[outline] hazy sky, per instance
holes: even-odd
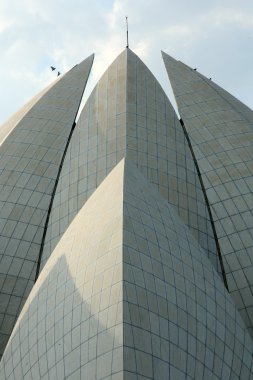
[[[170,95],[169,84],[161,56],[161,50],[193,67],[197,67],[200,72],[209,77],[248,105],[253,109],[253,0],[98,0],[0,0],[0,124],[57,76],[50,69],[50,65],[56,66],[62,73],[81,61],[94,52],[95,60],[87,89],[89,93],[106,68],[126,46],[125,25],[125,15],[129,16],[129,37],[130,47],[144,62],[159,80],[166,92]]]

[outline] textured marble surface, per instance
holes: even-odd
[[[164,53],[163,55],[165,64],[177,102],[179,111],[189,135],[198,163],[209,200],[224,264],[229,291],[233,297],[242,316],[253,337],[253,217],[252,212],[253,198],[252,194],[253,190],[253,111],[209,79]]]
[[[34,283],[46,223],[65,147],[67,143],[72,130],[93,60],[93,55],[71,70],[59,80],[36,97],[12,118],[1,127],[0,166],[0,302],[0,357],[3,351],[21,309]]]
[[[196,170],[184,132],[168,99],[161,87],[153,75],[140,59],[130,49],[125,49],[117,58],[101,78],[88,100],[80,116],[68,150],[57,189],[51,214],[42,259],[42,267],[71,221],[100,183],[118,162],[124,157],[134,162],[140,170],[157,189],[176,209],[181,218],[185,221],[200,244],[205,250],[215,267],[219,272],[219,263],[210,220],[205,201]]]
[[[0,378],[4,380],[62,379],[161,380],[174,379],[251,380],[253,375],[252,359],[253,349],[249,322],[252,317],[252,263],[251,238],[252,228],[250,188],[252,183],[251,166],[252,111],[208,79],[164,54],[164,60],[172,79],[186,129],[180,124],[170,103],[158,82],[145,65],[130,49],[126,49],[116,59],[102,77],[86,102],[76,126],[74,122],[93,59],[89,58],[32,100],[4,126],[0,133],[0,251],[1,257],[0,297],[2,332],[2,350],[10,336],[0,364]],[[229,291],[225,289],[216,247],[222,251]],[[40,268],[40,275],[34,285],[35,270]],[[214,232],[219,239],[215,243]]]
[[[186,379],[250,379],[252,372],[252,342],[232,299],[207,256],[175,211],[130,161],[122,160],[112,171],[93,194],[73,220],[44,267],[20,315],[1,362],[0,376],[4,379],[101,379]]]

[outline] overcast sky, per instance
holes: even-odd
[[[129,37],[130,47],[144,62],[158,79],[170,97],[169,84],[161,56],[162,50],[192,67],[197,67],[199,71],[216,82],[253,109],[253,0],[76,0],[0,0],[0,125],[34,95],[55,79],[56,74],[50,70],[50,65],[55,66],[63,73],[94,52],[95,60],[87,89],[89,93],[99,78],[111,62],[126,47],[125,24],[125,15],[129,17]]]

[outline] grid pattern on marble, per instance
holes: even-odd
[[[126,49],[114,62],[106,72],[89,98],[80,117],[65,160],[54,203],[43,253],[42,267],[71,221],[91,194],[120,159],[125,156],[136,162],[139,168],[167,199],[174,205],[185,222],[191,227],[194,234],[202,246],[207,252],[215,267],[219,270],[219,264],[210,221],[202,191],[188,145],[174,111],[167,98],[155,78],[147,68],[131,50]]]
[[[185,135],[172,106],[157,80],[150,71],[136,55],[130,51],[128,55],[127,70],[127,95],[126,138],[127,150],[126,157],[134,162],[140,170],[157,189],[176,209],[181,218],[189,227],[196,238],[207,253],[215,268],[219,270],[220,266],[217,251],[207,207],[195,166]]]
[[[126,79],[126,51],[124,51],[111,65],[100,80],[87,101],[81,114],[71,140],[65,159],[55,196],[47,232],[42,258],[42,268],[56,245],[70,223],[89,197],[113,168],[125,155],[125,135]]]
[[[16,324],[3,356],[0,369],[0,378],[4,380],[57,379],[79,380],[84,379],[104,379],[123,380],[123,352],[122,348],[123,330],[122,324],[123,316],[122,258],[123,196],[123,172],[124,166],[122,161],[90,198],[72,222],[47,262],[36,283],[24,307]]]
[[[251,123],[253,122],[253,113],[251,109],[231,94],[219,86],[214,82],[213,81],[208,79],[203,75],[200,73],[198,73],[199,77],[206,81],[220,96],[230,104],[232,108],[241,114],[244,119]]]
[[[253,112],[209,80],[185,65],[164,54],[164,60],[180,112],[190,137],[202,176],[210,204],[224,264],[229,289],[246,324],[253,337],[253,220],[252,209],[253,199],[252,195],[253,187],[252,147],[253,143],[253,132],[252,123],[248,122],[253,119]]]
[[[125,168],[124,195],[123,241],[124,321],[124,375],[129,374],[129,380],[134,378],[164,380],[169,378],[180,380],[187,379],[252,379],[253,374],[252,361],[253,345],[250,337],[231,297],[227,292],[220,278],[202,249],[173,209],[133,166],[128,164]]]
[[[1,125],[0,130],[0,147],[4,141],[10,133],[16,126],[18,123],[26,114],[35,104],[48,90],[58,82],[61,78],[58,77],[55,81],[36,95],[30,100],[19,110],[13,115],[5,122]]]
[[[2,354],[15,322],[26,299],[34,283],[37,263],[48,211],[54,187],[64,150],[75,119],[93,60],[93,55],[74,68],[53,86],[34,105],[19,122],[3,142],[0,148],[0,281],[0,300],[1,304],[0,319],[0,355]]]

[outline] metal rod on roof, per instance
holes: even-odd
[[[126,29],[127,39],[127,43],[126,48],[130,47],[129,46],[128,33],[128,16],[126,16]]]

